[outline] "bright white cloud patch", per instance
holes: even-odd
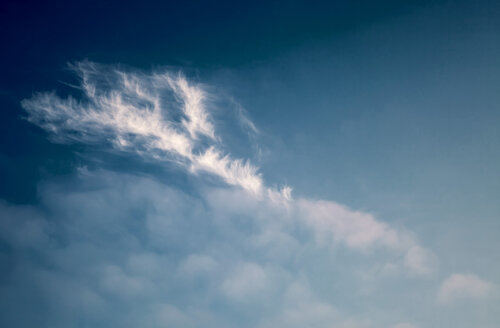
[[[488,297],[494,289],[494,285],[491,283],[483,280],[473,274],[453,274],[443,282],[437,293],[437,302],[441,304],[450,304],[456,301],[465,300],[480,300]]]

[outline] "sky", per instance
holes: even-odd
[[[237,3],[226,1],[205,1],[149,3],[98,1],[51,2],[7,1],[0,5],[1,65],[0,92],[0,327],[88,327],[399,328],[466,327],[497,328],[500,323],[500,108],[500,6],[494,1],[393,1],[323,2],[285,1]]]

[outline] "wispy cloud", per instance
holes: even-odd
[[[228,184],[239,186],[257,194],[263,193],[263,182],[255,167],[247,161],[232,158],[218,147],[215,130],[206,107],[207,95],[201,86],[190,84],[183,75],[169,72],[157,72],[150,74],[127,72],[89,62],[82,62],[71,66],[80,77],[84,98],[80,101],[70,97],[63,99],[52,93],[39,93],[30,99],[22,101],[22,105],[29,114],[28,120],[53,133],[56,140],[63,142],[75,141],[90,142],[110,141],[110,146],[116,149],[130,151],[162,161],[173,161],[187,168],[192,172],[204,171],[220,177]]]

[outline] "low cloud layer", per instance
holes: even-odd
[[[325,300],[324,290],[333,290],[331,285],[318,290],[315,270],[331,271],[348,278],[353,267],[348,265],[341,268],[333,256],[321,251],[323,247],[315,242],[309,227],[296,220],[286,207],[267,200],[257,199],[245,200],[248,194],[242,190],[202,188],[197,197],[145,177],[102,171],[82,173],[66,183],[46,183],[40,187],[41,203],[37,208],[0,204],[2,240],[10,251],[2,253],[2,261],[12,263],[0,286],[1,324],[5,326],[27,327],[39,324],[52,327],[76,327],[82,324],[94,327],[298,327],[308,326],[328,327],[334,324],[340,327],[368,327],[369,320],[345,310],[341,310],[342,300],[336,296]],[[345,288],[352,289],[357,285],[355,280],[344,279]]]

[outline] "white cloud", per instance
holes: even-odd
[[[270,219],[277,221],[284,220],[276,231],[293,221],[312,230],[318,243],[330,242],[363,251],[376,247],[380,247],[403,253],[406,268],[417,274],[426,275],[431,272],[432,253],[424,249],[408,234],[378,220],[370,213],[355,211],[332,201],[320,201],[292,198],[290,187],[286,186],[278,189],[267,187],[256,166],[246,160],[233,158],[230,154],[222,151],[224,147],[218,135],[207,105],[210,96],[201,85],[188,82],[182,75],[163,71],[149,74],[122,70],[89,62],[82,62],[72,66],[80,78],[84,96],[81,101],[70,97],[63,99],[52,93],[41,93],[21,103],[29,114],[28,120],[49,131],[55,139],[61,142],[79,141],[84,142],[109,142],[112,149],[132,152],[144,157],[154,158],[160,162],[168,161],[176,163],[191,173],[207,172],[219,178],[228,184],[243,188],[249,195],[237,194],[247,202],[254,203],[276,213],[278,218]],[[283,242],[294,243],[286,234],[275,233]],[[255,126],[242,114],[247,126],[256,131]],[[263,236],[253,240],[263,243],[268,237]],[[162,231],[150,231],[161,238]],[[225,208],[230,207],[226,197],[223,201]],[[233,203],[242,203],[238,198]]]
[[[343,299],[352,299],[363,286],[353,272],[360,270],[356,261],[385,261],[399,250],[383,239],[391,228],[367,214],[358,213],[345,208],[341,212],[330,211],[330,203],[321,208],[327,212],[301,209],[301,199],[279,203],[238,188],[203,188],[197,195],[189,195],[177,188],[163,184],[157,179],[101,170],[87,170],[74,180],[47,183],[40,186],[41,211],[21,211],[19,206],[0,207],[0,223],[16,220],[21,225],[7,224],[0,235],[4,243],[22,253],[17,255],[16,266],[7,286],[1,286],[0,302],[12,302],[17,296],[17,308],[25,311],[12,312],[12,323],[21,322],[23,313],[45,306],[48,310],[40,316],[52,327],[71,327],[83,317],[92,327],[106,321],[107,327],[163,327],[167,321],[180,328],[195,327],[287,327],[374,327],[367,318],[374,306],[384,311],[384,304],[361,306],[355,311],[344,306]],[[32,221],[39,222],[41,227],[50,226],[54,229],[38,229],[36,243],[18,243],[31,233],[19,228]],[[349,244],[348,240],[360,240],[351,234],[371,234],[361,230],[382,224],[375,237],[361,238],[362,244]],[[349,227],[337,232],[329,226],[329,220],[344,220],[338,224]],[[311,226],[308,216],[318,215],[322,214],[323,225]],[[322,228],[333,242],[325,244],[316,236]],[[40,289],[41,299],[20,297]],[[346,253],[350,260],[342,261],[335,253]],[[381,252],[364,252],[371,247],[377,247]],[[349,249],[335,248],[337,244],[346,245]],[[340,271],[345,279],[335,277]],[[33,326],[34,320],[23,326]]]
[[[495,285],[481,279],[477,276],[473,274],[453,274],[443,282],[438,291],[436,299],[439,304],[450,304],[457,301],[464,300],[478,300],[487,298],[491,294],[495,287]]]
[[[302,199],[298,201],[298,209],[302,216],[305,217],[316,233],[319,240],[333,238],[334,241],[344,243],[349,246],[354,248],[363,249],[377,244],[392,247],[397,247],[400,243],[400,237],[397,231],[391,228],[386,224],[378,221],[369,213],[354,211],[334,202],[328,201],[312,201]]]
[[[155,76],[159,81],[166,80],[168,84],[175,93],[176,96],[179,97],[183,105],[182,109],[186,117],[181,120],[182,124],[186,129],[191,137],[191,138],[196,139],[199,134],[206,135],[213,139],[215,138],[215,131],[205,107],[206,95],[202,87],[190,85],[183,75],[179,74],[175,77],[169,74],[161,74]]]
[[[22,105],[29,114],[28,120],[53,133],[56,140],[63,142],[77,141],[92,142],[107,140],[111,142],[111,146],[117,149],[130,151],[162,161],[173,161],[188,168],[193,172],[204,171],[220,177],[228,184],[239,186],[255,193],[262,192],[262,180],[255,167],[246,161],[232,158],[217,148],[215,132],[205,105],[208,97],[200,85],[190,84],[182,75],[165,72],[148,75],[122,71],[87,62],[82,62],[72,66],[82,81],[82,89],[85,97],[81,102],[71,97],[63,99],[52,93],[39,93],[30,99],[22,101]],[[199,136],[207,136],[210,142],[208,147],[202,147]]]
[[[408,268],[414,273],[420,275],[429,275],[433,273],[437,265],[437,258],[433,253],[426,249],[418,245],[413,245],[406,253],[404,259],[404,265]]]
[[[247,262],[238,264],[223,282],[221,286],[223,293],[232,299],[241,300],[247,300],[252,297],[258,296],[261,292],[265,290],[270,282],[267,274],[261,266],[255,263],[251,263]]]

